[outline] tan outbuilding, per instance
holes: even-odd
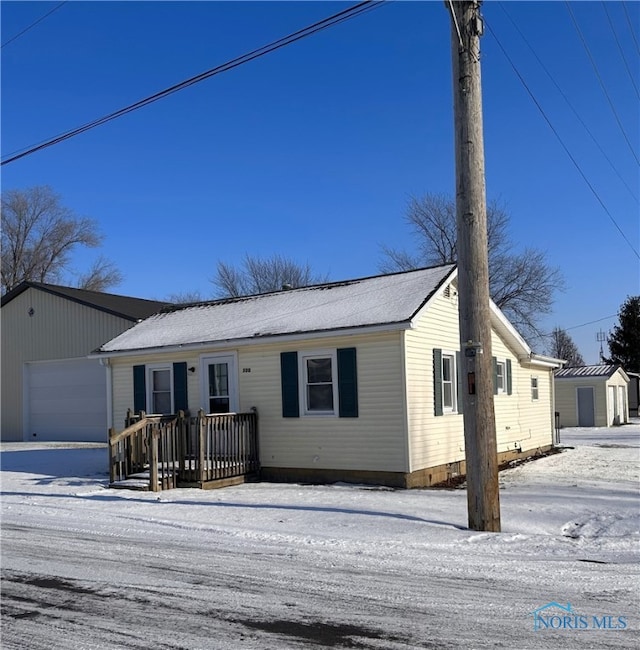
[[[555,372],[556,405],[561,427],[605,427],[629,423],[628,391],[629,377],[620,365],[595,365],[563,368]]]

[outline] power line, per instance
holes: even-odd
[[[269,44],[256,49],[147,97],[123,108],[38,144],[16,153],[1,162],[2,166],[69,139],[157,101],[178,91],[265,55],[292,43],[367,12],[384,4],[385,0],[366,0],[353,6],[279,39]]]
[[[532,46],[506,9],[502,1],[499,5],[518,33],[530,50],[543,70],[551,81],[575,116],[583,127],[619,179],[636,202],[638,202],[638,197],[633,190],[625,180],[594,135],[582,118],[567,96],[538,55]]]
[[[616,31],[607,8],[607,3],[603,0],[602,0],[602,4],[610,27],[622,58],[627,72],[637,95],[640,100],[640,92],[637,86],[632,72],[628,63],[623,49],[620,42]]]
[[[569,2],[565,0],[565,4],[569,13],[575,28],[580,38],[602,89],[613,113],[615,119],[632,154],[639,166],[640,164],[640,160],[635,152],[616,110],[612,100],[607,90],[603,80],[600,74],[597,66],[582,32],[578,24]]]
[[[566,330],[571,330],[576,329],[590,325],[594,324],[617,317],[617,314],[616,314],[601,318],[577,325],[570,327],[564,329]]]
[[[32,28],[34,27],[69,1],[65,0],[66,1],[61,2],[56,6],[27,27],[4,43],[0,45],[0,49],[4,48],[5,46],[14,41]]]
[[[607,207],[594,187],[591,183],[559,134],[526,82],[511,58],[506,51],[502,44],[486,19],[483,20],[488,29],[520,81],[552,131],[581,176],[614,225],[633,252],[640,260],[640,255],[619,225]]]
[[[623,0],[622,5],[631,34],[637,50],[640,55],[640,46],[636,37],[632,21],[629,15],[626,4]]]

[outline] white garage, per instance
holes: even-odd
[[[106,383],[106,370],[97,360],[81,359],[66,359],[54,361],[34,362],[25,364],[25,422],[24,441],[50,441],[107,442]]]

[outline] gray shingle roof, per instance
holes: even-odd
[[[143,321],[102,346],[97,352],[121,352],[245,339],[252,339],[291,334],[334,331],[355,328],[408,323],[425,303],[455,272],[454,264],[431,268],[320,285],[259,295],[172,307]]]
[[[1,305],[4,306],[29,288],[34,288],[83,305],[135,322],[158,312],[170,303],[81,289],[44,283],[30,282],[24,282],[2,296]]]

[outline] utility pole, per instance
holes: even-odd
[[[500,514],[496,432],[493,396],[493,371],[491,337],[485,180],[479,40],[483,30],[478,0],[463,1],[445,0],[451,16],[456,165],[456,192],[459,316],[461,350],[463,407],[469,528],[473,530],[500,532]]]

